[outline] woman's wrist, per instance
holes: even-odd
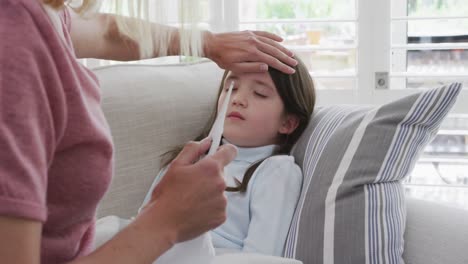
[[[114,237],[91,254],[85,257],[70,263],[82,264],[99,263],[112,263],[116,264],[131,263],[152,263],[171,248],[177,242],[177,233],[175,228],[165,216],[163,208],[155,203],[147,205],[133,222],[132,222]]]
[[[177,241],[178,237],[178,233],[172,221],[167,216],[164,211],[165,208],[153,200],[153,202],[151,202],[143,209],[135,220],[140,227],[144,230],[153,234],[152,238],[155,245],[160,245],[164,248],[170,249]]]
[[[206,31],[202,31],[202,53],[201,55],[206,58],[213,60],[212,55],[212,46],[211,44],[214,38],[214,33],[211,32],[207,30]]]

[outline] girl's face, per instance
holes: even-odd
[[[294,116],[285,114],[284,104],[269,74],[267,73],[253,73],[237,74],[229,73],[223,85],[223,90],[218,101],[218,112],[219,112],[231,82],[234,81],[234,85],[227,111],[224,127],[224,131],[223,136],[231,143],[240,147],[255,147],[279,143],[280,134],[287,134],[292,133],[298,124],[298,120]]]

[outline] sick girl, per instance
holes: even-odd
[[[238,153],[234,160],[224,168],[224,177],[227,187],[225,193],[227,200],[227,219],[225,223],[210,232],[214,246],[218,252],[233,251],[257,253],[278,256],[282,255],[291,220],[300,194],[302,182],[302,172],[290,154],[291,149],[307,126],[315,105],[315,96],[314,85],[306,66],[296,57],[299,63],[295,68],[296,72],[290,76],[273,69],[263,73],[250,73],[236,74],[230,71],[225,72],[220,86],[217,105],[211,119],[204,130],[195,140],[206,138],[224,99],[230,84],[235,82],[225,119],[222,144],[230,143],[237,147]],[[163,168],[153,183],[142,207],[147,203],[153,190],[166,172]],[[180,151],[180,147],[166,153],[166,167]]]

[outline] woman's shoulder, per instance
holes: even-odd
[[[4,0],[0,2],[2,17],[1,15],[0,18],[2,20],[14,20],[16,25],[20,26],[21,24],[38,22],[34,19],[37,17],[44,16],[45,14],[42,8],[40,1],[36,0]]]
[[[30,1],[22,0],[15,1],[11,0],[7,0],[3,1],[0,1],[0,25],[6,25],[2,29],[2,34],[10,36],[0,42],[2,49],[13,47],[16,47],[10,51],[9,55],[16,50],[21,51],[29,50],[30,51],[45,50],[49,44],[44,44],[44,42],[49,42],[53,35],[52,27],[45,12],[42,7],[39,1],[29,0]]]
[[[32,22],[32,16],[28,9],[28,4],[22,2],[24,1],[2,0],[4,1],[0,1],[0,16],[1,26],[10,24],[9,27],[5,27],[4,30],[11,28],[15,28],[16,26],[20,26],[25,23]]]

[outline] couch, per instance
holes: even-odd
[[[160,155],[179,143],[190,140],[200,132],[206,121],[216,100],[216,94],[223,72],[212,61],[194,64],[164,65],[126,64],[101,67],[93,70],[99,78],[102,89],[102,105],[111,129],[115,146],[115,168],[114,175],[110,188],[99,206],[97,217],[112,215],[129,218],[135,215],[149,187],[160,167]],[[404,239],[404,261],[410,264],[464,264],[468,263],[468,211],[431,202],[406,198],[407,210],[407,218]]]

